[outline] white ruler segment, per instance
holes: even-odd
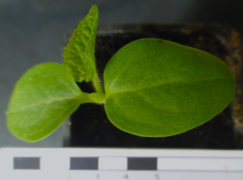
[[[205,180],[218,179],[225,180],[230,179],[239,180],[243,180],[243,151],[231,150],[192,150],[170,149],[124,149],[102,148],[2,148],[0,151],[0,180],[36,180],[43,179],[47,180],[51,179],[66,180],[161,180],[184,180],[201,179]]]

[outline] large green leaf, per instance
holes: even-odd
[[[222,111],[231,101],[235,93],[235,86],[234,79],[231,72],[225,63],[218,58],[208,53],[192,48],[184,46],[168,41],[157,39],[142,39],[133,42],[125,46],[116,53],[112,58],[105,69],[104,75],[106,98],[105,109],[110,120],[114,125],[123,130],[130,133],[142,136],[159,137],[174,135],[184,132],[202,124],[209,120]]]
[[[92,80],[95,74],[95,60],[94,56],[95,42],[97,28],[98,20],[98,9],[96,5],[93,5],[90,10],[89,14],[82,20],[78,26],[74,31],[73,35],[70,39],[70,41],[66,48],[64,50],[64,65],[73,76],[74,77],[76,82],[80,82],[84,80],[88,81],[87,82]]]
[[[72,113],[77,109],[80,104],[88,101],[87,95],[80,90],[73,78],[62,65],[55,63],[43,63],[45,64],[40,64],[32,68],[23,75],[17,83],[14,89],[7,111],[7,124],[10,131],[19,138],[26,141],[33,142],[42,139],[51,133],[60,126],[61,123]]]

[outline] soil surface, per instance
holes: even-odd
[[[88,147],[125,147],[166,148],[192,148],[215,149],[238,149],[242,147],[234,134],[233,125],[233,121],[231,118],[231,108],[228,107],[221,113],[208,122],[194,129],[182,134],[169,137],[157,138],[153,138],[141,137],[129,134],[120,130],[110,123],[102,105],[88,104],[83,104],[78,109],[71,117],[71,132],[69,142],[69,146]],[[159,28],[152,26],[139,26],[138,32],[127,32],[98,35],[96,42],[96,51],[95,53],[97,66],[101,80],[103,83],[103,78],[102,74],[107,63],[110,59],[121,47],[134,40],[142,38],[158,38],[173,41],[185,45],[197,48],[208,52],[224,60],[227,57],[231,56],[226,47],[219,38],[209,32],[203,30],[199,27],[191,30],[190,27],[185,29],[175,26],[171,27]],[[93,92],[92,84],[88,83],[79,84],[81,89],[86,92]]]

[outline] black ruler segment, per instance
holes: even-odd
[[[36,170],[40,169],[40,158],[38,157],[14,157],[14,169],[38,169]]]
[[[127,168],[127,170],[157,170],[157,158],[151,158],[135,157],[137,158],[133,157],[129,157],[127,162],[128,163]]]
[[[98,157],[71,157],[70,160],[70,170],[98,170]]]

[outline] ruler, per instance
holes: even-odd
[[[0,148],[0,180],[87,180],[196,180],[213,180],[217,179],[224,180],[243,180],[243,151],[231,150],[193,150],[171,149],[120,149],[108,148]]]

